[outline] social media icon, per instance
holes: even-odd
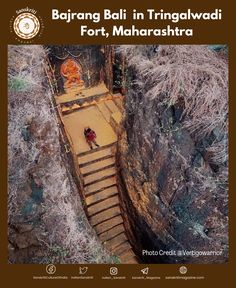
[[[88,269],[88,267],[79,267],[79,274],[83,275],[87,273]]]
[[[179,272],[182,274],[186,274],[187,272],[187,267],[186,266],[182,266],[179,268]]]
[[[116,267],[111,267],[110,270],[110,275],[112,275],[113,276],[118,274],[118,268]]]
[[[46,272],[51,275],[55,273],[56,272],[56,268],[55,265],[51,264],[50,264],[46,266]]]
[[[149,271],[149,267],[147,267],[142,269],[141,268],[141,272],[145,275],[148,275]]]

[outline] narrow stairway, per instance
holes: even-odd
[[[117,186],[116,150],[118,134],[122,117],[123,107],[123,98],[121,94],[111,95],[103,83],[98,86],[85,89],[78,92],[72,89],[65,94],[55,97],[56,101],[60,108],[62,121],[74,155],[77,157],[79,168],[82,178],[84,194],[89,220],[105,248],[114,256],[118,257],[120,263],[135,264],[138,260],[134,253],[127,237],[120,207],[119,192]],[[83,131],[85,126],[88,126],[95,130],[97,135],[97,141],[101,146],[91,151],[84,137]]]
[[[121,215],[121,210],[119,204],[119,198],[116,180],[116,168],[115,163],[116,143],[108,146],[102,147],[88,151],[84,153],[78,154],[78,160],[80,169],[84,179],[85,198],[90,222],[104,246],[106,248],[114,255],[118,256],[122,264],[123,263],[138,263],[137,259],[130,245],[126,235],[122,216]]]

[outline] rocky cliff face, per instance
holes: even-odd
[[[65,152],[63,138],[58,128],[58,120],[52,102],[52,97],[44,70],[46,54],[42,46],[38,45],[9,46],[8,55],[8,80],[9,85],[8,96],[8,219],[9,263],[37,263],[41,264],[52,263],[102,263],[111,262],[111,258],[103,248],[87,220],[73,175],[73,170],[70,158]]]
[[[130,79],[128,85],[126,100],[126,112],[124,122],[124,128],[119,146],[121,179],[125,189],[124,196],[124,206],[130,221],[130,230],[137,253],[145,262],[154,263],[221,263],[227,261],[228,234],[227,193],[227,122],[227,69],[225,59],[223,60],[216,54],[208,50],[206,46],[195,46],[186,47],[182,46],[138,47],[130,46],[122,50],[126,53]],[[163,255],[149,256],[142,255],[142,250],[205,251],[216,251],[218,255],[205,256]],[[209,106],[204,99],[212,97],[213,91],[218,91],[214,99],[209,99]],[[210,116],[215,125],[211,126]],[[221,103],[222,96],[226,102]],[[220,113],[221,119],[216,118]],[[221,115],[222,111],[226,113]]]

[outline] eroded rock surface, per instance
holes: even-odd
[[[227,195],[227,178],[224,174],[227,166],[227,162],[216,165],[209,161],[207,149],[219,138],[226,137],[220,132],[215,130],[208,135],[202,138],[197,137],[184,127],[183,116],[184,106],[181,101],[171,106],[161,100],[161,95],[151,98],[144,96],[149,89],[147,81],[141,88],[135,84],[131,86],[126,97],[126,112],[124,122],[124,128],[119,147],[120,157],[121,179],[126,190],[124,197],[124,203],[130,224],[130,228],[137,254],[146,262],[153,263],[221,263],[227,261],[228,234]],[[157,251],[161,250],[168,251],[172,250],[205,251],[220,251],[220,255],[202,256],[197,257],[191,256],[142,256],[142,250]],[[135,65],[131,65],[130,72],[133,76],[133,83],[141,82],[143,78],[139,69],[135,70]]]

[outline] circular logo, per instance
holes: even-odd
[[[17,36],[23,39],[30,39],[36,36],[38,33],[40,29],[40,23],[38,19],[34,14],[30,13],[20,13],[22,14],[18,15],[14,21],[13,28]]]
[[[182,274],[186,274],[187,272],[187,267],[186,266],[182,266],[179,268],[179,272]]]
[[[110,275],[113,275],[114,276],[118,274],[118,268],[116,267],[111,267],[110,270]]]
[[[56,272],[56,268],[55,265],[51,264],[50,264],[46,266],[46,272],[51,275],[55,273]]]

